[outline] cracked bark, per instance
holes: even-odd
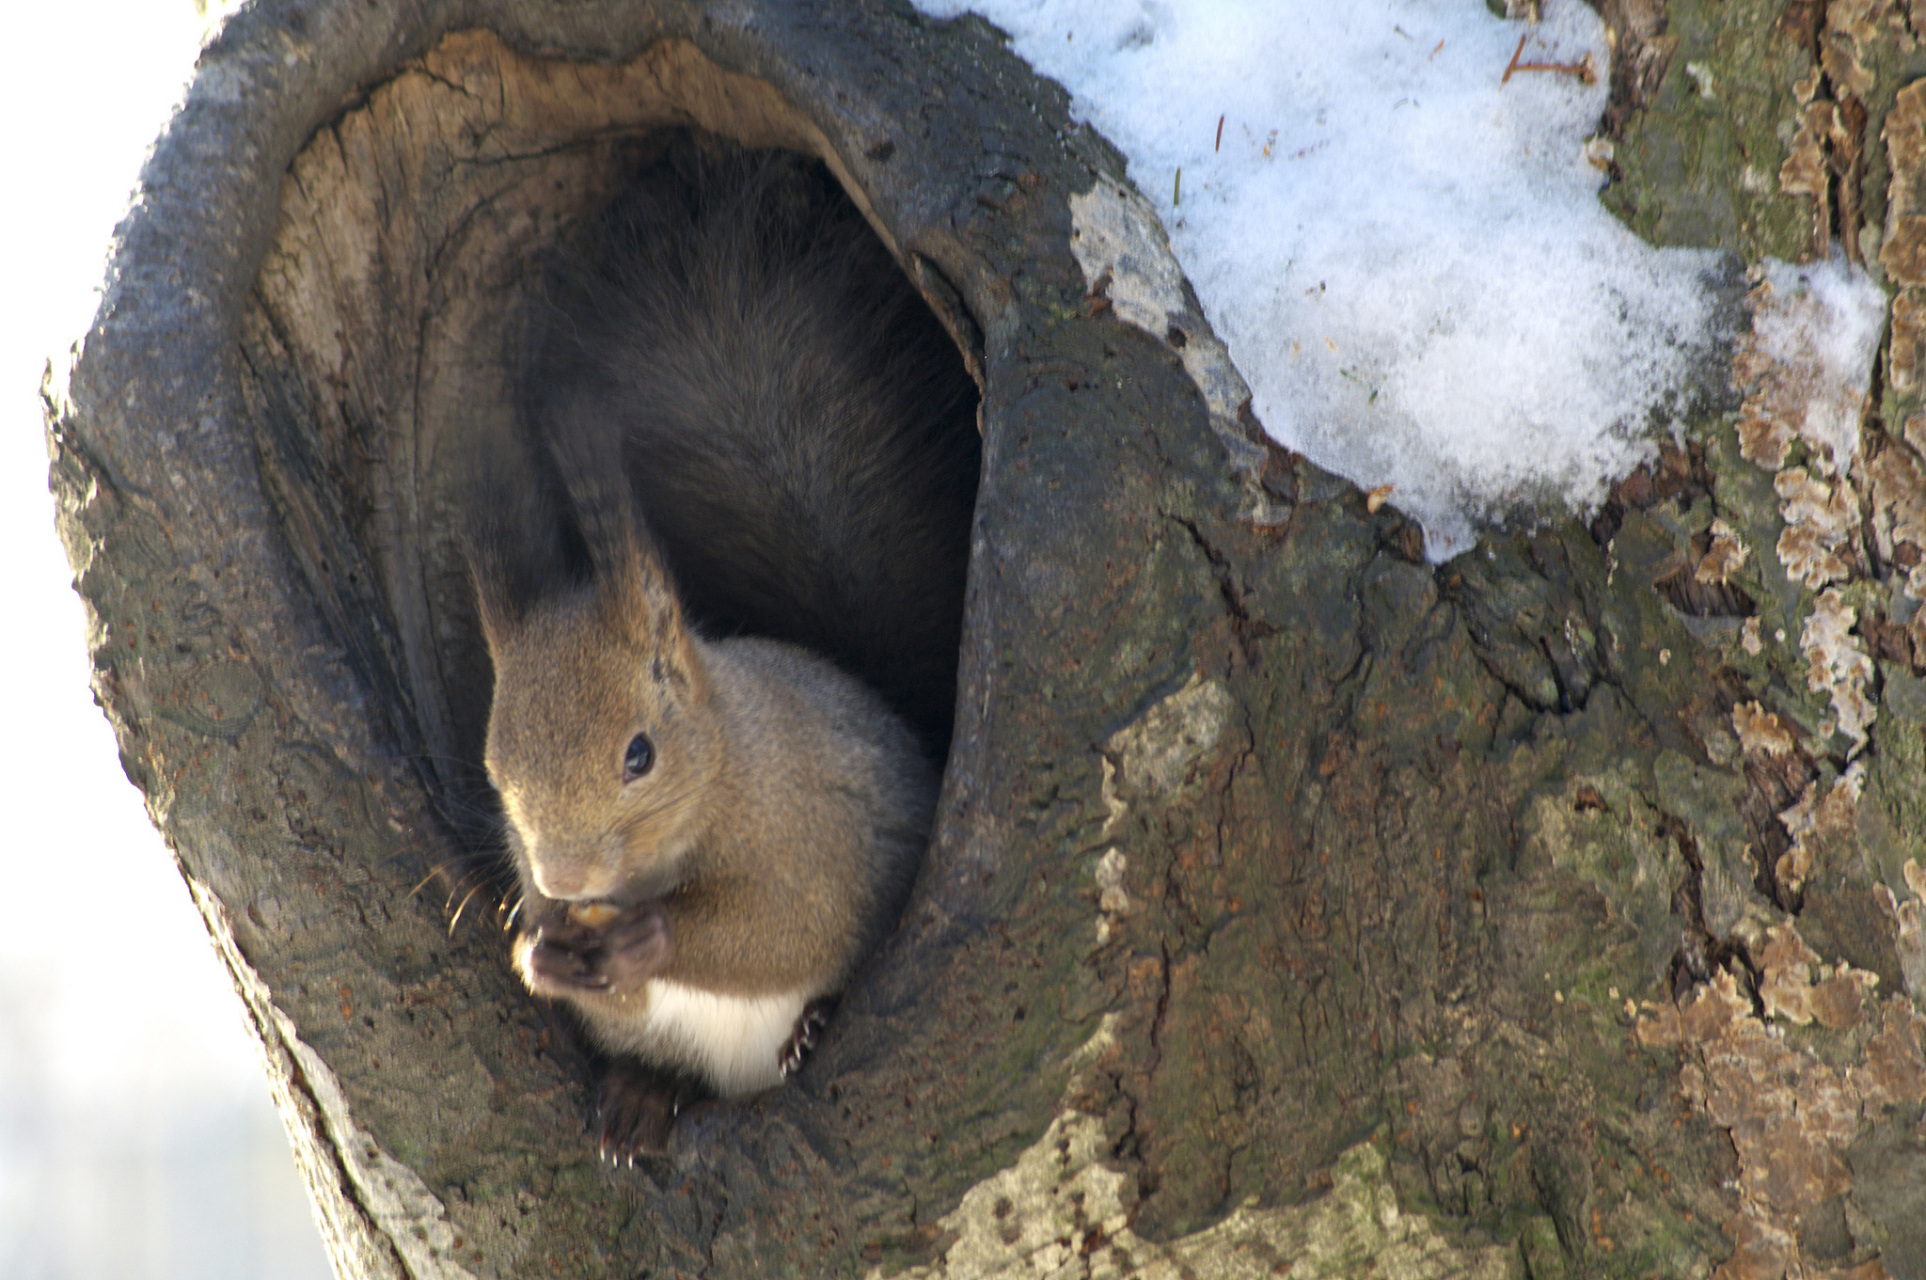
[[[1493,539],[1447,567],[1424,566],[1411,522],[1270,443],[1238,405],[1207,404],[1185,366],[1211,338],[1191,299],[1145,333],[1077,263],[1070,198],[1122,180],[1121,160],[975,21],[936,25],[887,5],[265,2],[230,19],[150,168],[96,331],[50,424],[63,530],[92,614],[98,693],[245,995],[337,1256],[353,1275],[992,1274],[999,1266],[1176,1276],[1291,1264],[1298,1274],[1701,1274],[1766,1254],[1733,1189],[1743,1164],[1711,1035],[1743,1059],[1762,984],[1785,983],[1759,931],[1789,908],[1828,957],[1904,992],[1902,855],[1918,842],[1898,799],[1874,854],[1828,828],[1802,894],[1780,894],[1773,823],[1827,759],[1784,671],[1733,667],[1734,608],[1798,630],[1799,596],[1755,579],[1719,592],[1687,585],[1716,510],[1765,556],[1778,526],[1770,485],[1737,458],[1729,398],[1704,409],[1692,442],[1621,484],[1596,518]],[[498,932],[413,887],[472,841],[487,669],[450,543],[449,464],[501,425],[509,314],[540,246],[570,234],[662,125],[691,122],[827,158],[953,333],[984,390],[984,445],[958,721],[937,829],[912,909],[795,1083],[763,1099],[686,1115],[673,1161],[616,1173],[595,1164],[585,1135],[586,1063],[566,1024],[516,989]],[[1898,995],[1833,1055],[1879,1077],[1852,1158],[1884,1180],[1922,1178],[1908,1065],[1920,1050]],[[1926,1263],[1900,1196],[1867,1189],[1813,1229],[1809,1268]],[[1635,127],[1694,27],[1628,2],[1640,39],[1615,128]],[[1761,695],[1802,726],[1799,753],[1773,762],[1728,748],[1734,705]],[[1926,769],[1906,696],[1866,794],[1903,797]]]

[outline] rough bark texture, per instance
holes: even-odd
[[[1090,1273],[1162,1275],[1926,1275],[1926,1066],[1915,994],[1926,991],[1926,685],[1923,445],[1916,383],[1926,100],[1898,89],[1918,55],[1907,9],[1878,1],[1614,3],[1618,208],[1651,235],[1788,254],[1835,234],[1897,289],[1892,344],[1851,475],[1812,459],[1785,407],[1792,375],[1740,350],[1729,395],[1720,369],[1688,441],[1621,485],[1594,521],[1558,520],[1430,568],[1412,525],[1255,434],[1240,387],[1112,151],[974,20],[939,25],[887,4],[261,1],[230,19],[148,169],[105,307],[50,427],[63,530],[92,614],[98,692],[249,1007],[342,1273],[374,1277]],[[691,123],[827,159],[954,333],[982,384],[984,446],[958,718],[938,826],[912,909],[798,1081],[760,1100],[685,1115],[674,1160],[631,1171],[598,1167],[585,1138],[585,1062],[567,1025],[518,990],[499,933],[414,886],[464,852],[488,672],[450,543],[452,462],[502,426],[513,309],[541,246],[571,233],[663,125]]]

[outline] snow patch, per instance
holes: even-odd
[[[1851,475],[1874,362],[1886,320],[1886,296],[1861,268],[1850,266],[1839,252],[1826,261],[1800,265],[1768,260],[1758,269],[1758,283],[1746,302],[1752,313],[1752,333],[1740,342],[1735,367],[1741,380],[1759,379],[1743,410],[1740,430],[1743,456],[1775,471],[1784,465],[1787,447],[1794,438],[1804,441],[1811,454],[1810,465],[1822,475]]]
[[[1276,439],[1370,491],[1392,486],[1392,501],[1423,523],[1434,559],[1466,549],[1478,521],[1550,498],[1582,507],[1647,456],[1719,324],[1705,278],[1718,267],[1716,254],[1645,246],[1595,201],[1603,176],[1587,161],[1585,143],[1606,102],[1606,78],[1537,70],[1504,75],[1523,35],[1522,63],[1608,66],[1602,22],[1581,0],[1547,0],[1539,25],[1501,22],[1473,0],[1447,6],[1400,0],[1283,8],[1252,0],[916,0],[936,17],[974,10],[1011,34],[1013,50],[1072,92],[1072,110],[1126,154],[1132,179],[1160,217],[1205,314],[1251,388],[1253,410]]]

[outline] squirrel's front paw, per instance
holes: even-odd
[[[634,990],[667,968],[673,956],[668,918],[659,905],[648,902],[624,909],[601,930],[603,948],[600,967],[611,991]]]
[[[544,996],[564,996],[586,992],[617,993],[634,989],[666,968],[673,954],[667,917],[657,903],[647,902],[623,908],[609,921],[596,927],[567,916],[543,922],[526,941],[521,967],[532,991]]]

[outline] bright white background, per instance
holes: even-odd
[[[9,70],[1,79],[0,300],[0,652],[0,881],[10,893],[0,934],[0,1275],[10,1280],[209,1280],[326,1277],[327,1264],[233,991],[213,955],[172,860],[119,767],[113,736],[90,696],[82,611],[53,528],[38,388],[49,357],[63,380],[67,349],[93,315],[107,247],[144,157],[191,69],[204,25],[191,0],[62,0],[8,7]]]

